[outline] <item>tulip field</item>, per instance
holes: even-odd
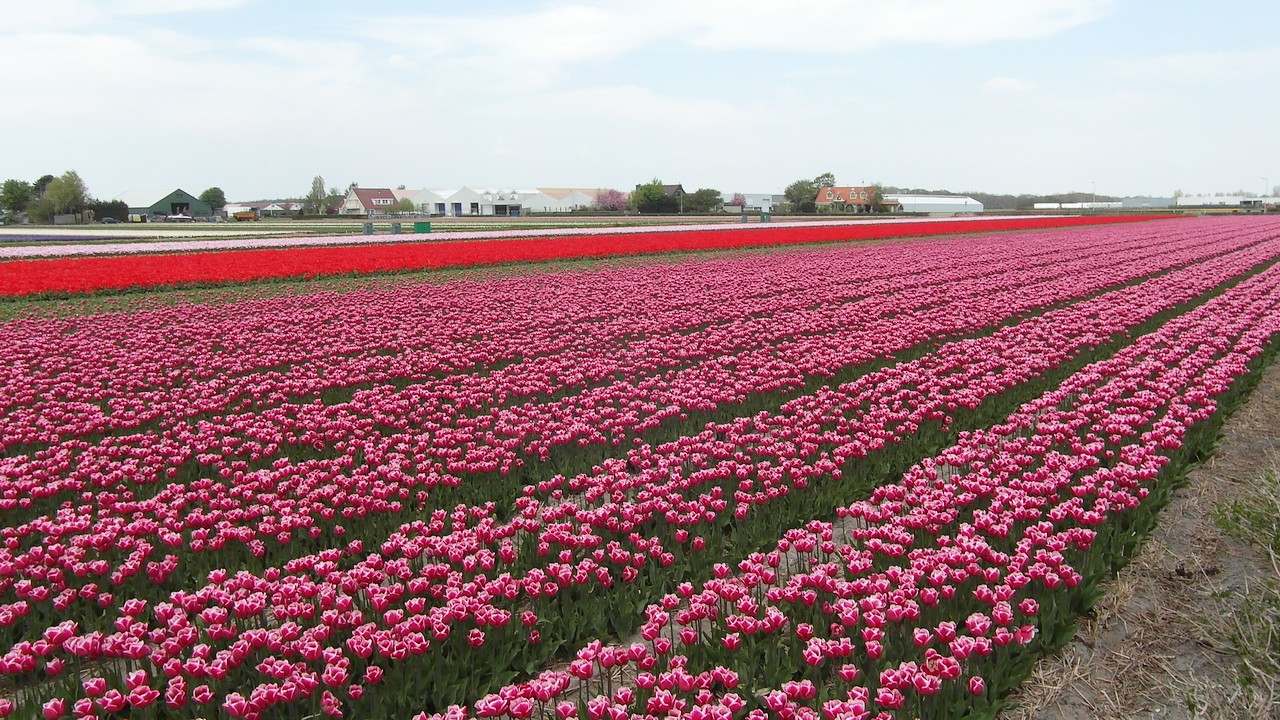
[[[573,230],[524,231],[512,238],[512,231],[320,238],[268,238],[246,241],[254,249],[222,249],[214,255],[196,252],[171,252],[178,247],[201,249],[227,245],[228,241],[171,243],[159,246],[151,243],[114,244],[105,256],[75,257],[108,249],[91,245],[0,248],[0,258],[14,258],[0,265],[0,297],[65,294],[199,284],[239,283],[285,278],[309,278],[357,273],[394,272],[674,252],[742,249],[750,247],[875,240],[903,237],[1149,221],[1149,215],[1123,216],[1063,216],[932,218],[914,220],[797,222],[737,227],[722,225],[688,227],[580,228]],[[289,247],[300,242],[313,247]]]
[[[0,328],[0,715],[25,718],[548,718],[990,718],[1037,657],[1063,644],[1105,580],[1139,544],[1184,472],[1210,452],[1226,411],[1247,394],[1280,331],[1280,219],[1250,216],[1055,227],[866,244],[786,244],[766,252],[395,286],[262,297],[123,312],[12,320]]]

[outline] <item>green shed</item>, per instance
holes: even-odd
[[[130,191],[115,198],[128,206],[128,214],[149,220],[162,219],[169,216],[182,215],[193,217],[207,217],[213,214],[213,209],[200,199],[181,189],[167,191]]]

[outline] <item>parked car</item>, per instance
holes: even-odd
[[[193,222],[193,218],[191,216],[183,214],[178,214],[174,215],[170,215],[166,218],[168,222]]]
[[[117,224],[121,221],[114,217],[103,217],[100,222],[104,224]]]

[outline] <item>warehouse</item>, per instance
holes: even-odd
[[[907,213],[923,213],[933,215],[950,215],[983,212],[984,207],[982,203],[972,198],[965,196],[940,195],[896,194],[884,194],[885,201],[895,201],[900,204],[900,212]]]
[[[205,217],[212,215],[213,211],[209,205],[198,198],[180,189],[167,191],[132,191],[124,193],[114,199],[126,203],[131,220],[142,222],[165,219],[170,216]]]

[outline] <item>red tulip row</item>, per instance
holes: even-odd
[[[166,692],[184,700],[220,698],[229,712],[250,716],[276,704],[312,701],[331,712],[365,694],[359,683],[347,688],[353,671],[372,683],[410,657],[430,654],[482,664],[505,653],[498,640],[560,634],[572,619],[520,614],[521,604],[635,579],[648,560],[675,565],[677,578],[686,575],[705,547],[724,548],[712,535],[721,518],[740,512],[744,522],[755,506],[771,507],[825,476],[838,476],[844,463],[914,434],[919,424],[945,423],[956,409],[1002,393],[1090,347],[1277,255],[1274,242],[1247,248],[1027,320],[988,336],[945,345],[935,354],[791,402],[775,417],[764,416],[712,426],[706,433],[654,448],[641,445],[623,460],[571,480],[555,479],[531,490],[514,521],[498,523],[490,506],[435,513],[429,523],[407,525],[365,561],[343,565],[344,555],[363,552],[359,544],[311,555],[256,575],[215,573],[209,586],[159,604],[125,603],[113,634],[51,628],[43,644],[20,645],[4,657],[5,669],[17,674],[55,670],[74,659],[144,658],[171,678]],[[589,504],[546,502],[566,489],[584,496]],[[511,621],[518,616],[529,625],[516,633]],[[658,520],[666,529],[646,537]],[[248,695],[227,688],[255,687]],[[285,681],[260,681],[263,674]]]
[[[849,241],[1138,222],[1153,219],[1149,216],[1020,217],[830,226],[786,226],[499,240],[226,251],[222,252],[115,257],[84,257],[0,262],[0,296],[79,293],[199,283],[239,283],[280,278],[294,278],[433,269],[661,253],[682,252]]]

